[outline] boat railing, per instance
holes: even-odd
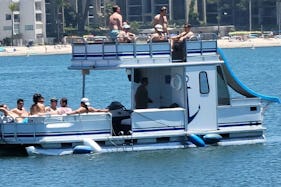
[[[110,113],[106,112],[99,113],[78,114],[70,115],[56,115],[36,116],[32,116],[28,117],[25,123],[18,123],[14,122],[10,123],[1,123],[1,137],[2,141],[15,142],[27,142],[32,143],[39,141],[43,138],[48,137],[55,137],[58,132],[64,134],[77,132],[78,134],[81,130],[84,131],[89,131],[93,133],[100,134],[106,134],[110,135],[112,131],[112,118]]]
[[[96,43],[74,43],[72,47],[72,67],[81,67],[82,68],[88,66],[92,68],[100,66],[116,66],[121,64],[150,63],[163,63],[184,62],[188,62],[187,58],[190,56],[204,56],[212,54],[216,54],[217,50],[217,41],[215,35],[207,34],[200,34],[195,37],[191,40],[187,40],[180,45],[178,52],[174,52],[177,50],[171,50],[171,45],[169,40],[153,42],[152,41],[146,42],[138,42],[138,40],[132,43],[122,43],[116,42],[100,41]]]
[[[140,57],[157,57],[157,55],[166,55],[170,56],[171,51],[170,44],[168,41],[163,41],[161,42],[150,42],[145,44],[141,43],[126,43],[110,42],[86,43],[79,43],[73,44],[72,58],[73,60],[90,59],[97,59],[101,60],[112,59],[119,59],[123,57],[131,57],[129,58],[135,57],[133,58]]]

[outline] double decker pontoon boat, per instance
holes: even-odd
[[[131,109],[125,109],[119,102],[112,102],[109,108],[110,112],[93,113],[68,115],[29,116],[26,124],[18,123],[1,123],[1,138],[0,151],[20,151],[31,154],[42,154],[57,155],[79,153],[132,151],[166,149],[195,147],[202,147],[208,145],[231,145],[261,143],[265,142],[263,120],[263,107],[269,103],[280,102],[279,98],[261,95],[249,89],[237,79],[231,70],[223,53],[217,46],[216,36],[209,34],[201,34],[200,39],[178,43],[172,51],[169,41],[149,42],[120,43],[106,42],[72,44],[72,62],[68,69],[81,71],[83,78],[83,89],[82,96],[85,96],[85,78],[91,71],[105,71],[115,69],[124,69],[124,76],[128,76],[131,86]],[[153,101],[144,109],[135,109],[135,93],[143,77],[147,77],[149,81],[147,88],[150,97]],[[229,90],[236,93],[234,98]]]

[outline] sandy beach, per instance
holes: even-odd
[[[271,38],[252,38],[254,39],[249,39],[244,41],[236,40],[231,40],[227,39],[223,40],[223,39],[218,40],[218,47],[223,48],[235,48],[252,47],[268,47],[281,46],[281,39]]]
[[[42,45],[38,46],[27,47],[23,46],[7,47],[1,47],[5,49],[5,51],[0,52],[0,56],[21,56],[38,55],[42,55],[61,54],[71,54],[72,50],[72,49],[71,45]]]
[[[18,47],[19,46],[11,47],[0,47],[1,48],[6,50],[4,51],[0,51],[0,56],[19,56],[40,55],[61,54],[71,54],[72,50],[72,48],[70,44],[66,45],[54,45],[36,46],[28,47],[30,48],[24,46]],[[265,38],[256,38],[252,39],[249,39],[244,41],[236,40],[222,39],[218,40],[218,47],[223,48],[233,48],[254,47],[264,47],[281,46],[281,39],[269,38],[263,39]]]

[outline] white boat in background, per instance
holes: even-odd
[[[114,43],[106,42],[85,44],[73,44],[72,59],[69,69],[81,71],[83,76],[83,98],[85,94],[85,77],[89,75],[91,71],[105,71],[115,69],[123,69],[131,84],[131,108],[127,109],[118,102],[114,102],[109,106],[110,112],[80,114],[70,115],[51,115],[39,117],[29,117],[27,124],[15,123],[1,123],[1,137],[0,148],[1,152],[21,152],[31,154],[38,154],[57,155],[79,153],[134,151],[198,147],[213,145],[229,145],[261,143],[265,142],[263,121],[264,107],[273,102],[281,103],[279,98],[261,95],[249,89],[236,78],[229,66],[227,60],[221,49],[217,48],[217,42],[215,36],[211,34],[202,34],[200,40],[192,41],[186,41],[172,51],[169,41],[145,43],[140,42],[130,43]],[[153,101],[146,109],[136,109],[134,97],[137,88],[142,77],[147,77],[149,81],[148,89],[149,95]],[[235,97],[230,94],[235,91]]]

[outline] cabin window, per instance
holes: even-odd
[[[209,92],[209,86],[207,72],[203,71],[202,70],[199,74],[199,79],[200,89],[200,93],[203,94],[208,94]]]
[[[222,68],[219,66],[217,66],[217,84],[218,100],[218,105],[230,105],[230,95],[228,89],[226,80],[224,79],[223,72]]]

